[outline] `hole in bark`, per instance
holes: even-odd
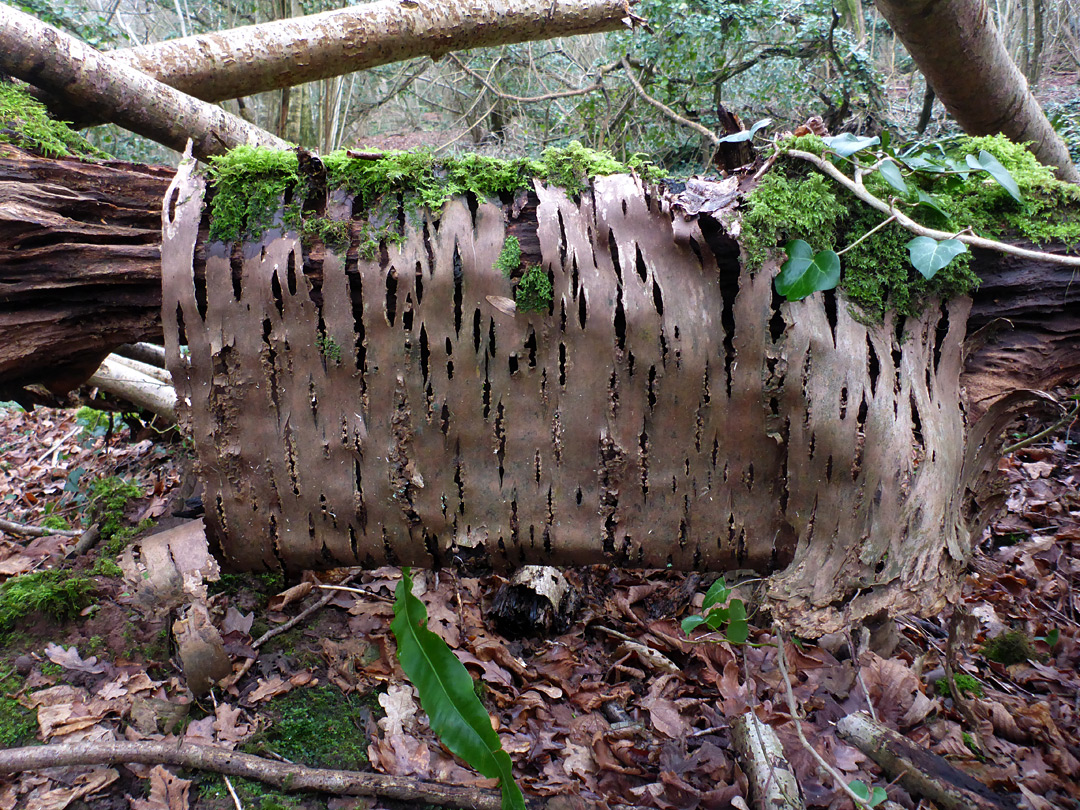
[[[711,465],[714,470],[717,466],[718,462],[719,445],[718,438],[714,437],[712,449],[711,454]]]
[[[386,280],[385,315],[389,326],[393,327],[396,319],[397,297],[396,299],[397,283],[396,270],[392,267],[387,271]]]
[[[773,287],[772,294],[771,307],[773,314],[769,322],[770,337],[773,343],[778,343],[782,337],[786,326],[782,311],[782,306],[785,300]]]
[[[721,276],[720,290],[723,303],[721,315],[721,323],[724,333],[723,345],[724,353],[724,367],[727,395],[730,399],[732,391],[732,371],[735,358],[734,338],[735,326],[734,309],[736,296],[738,291],[738,278],[737,273],[726,282],[722,273]]]
[[[581,290],[578,296],[578,319],[580,327],[583,331],[585,329],[587,313],[586,300],[586,296],[584,290]]]
[[[823,304],[825,313],[835,346],[836,340],[838,318],[837,307],[837,296],[835,290],[825,290],[823,293]]]
[[[535,331],[530,325],[528,336],[524,345],[528,353],[528,364],[530,368],[535,368],[537,363],[537,343]]]
[[[440,416],[440,427],[444,436],[448,435],[450,419],[450,411],[447,403],[444,402],[441,409]]]
[[[646,430],[644,428],[639,435],[639,458],[640,478],[641,488],[643,499],[647,499],[649,491],[649,477],[648,473],[650,460],[649,455],[649,438]]]
[[[623,216],[626,216],[628,212],[628,204],[624,198],[621,203],[622,212]]]
[[[582,490],[579,486],[576,490],[575,499],[577,506],[581,506],[583,501],[583,494]]]
[[[485,421],[489,418],[491,409],[491,386],[490,379],[485,368],[485,374],[482,389],[483,418]]]
[[[501,488],[504,481],[505,469],[504,464],[506,448],[505,413],[505,407],[501,401],[497,404],[494,428],[497,446],[496,454],[498,462],[499,483]]]
[[[750,463],[744,476],[744,483],[749,493],[752,492],[754,484],[754,467],[753,463]]]
[[[194,278],[194,291],[198,313],[201,319],[205,319],[208,305],[207,288],[205,277],[201,277],[197,275]]]
[[[664,310],[663,300],[661,290],[656,280],[654,278],[652,291],[654,307],[658,315],[663,316]]]
[[[841,392],[839,406],[839,419],[842,420],[846,418],[848,402],[848,390],[847,386],[843,386]]]
[[[539,449],[534,452],[534,474],[536,483],[539,484],[542,476],[542,459]]]
[[[362,279],[359,273],[348,273],[346,275],[353,319],[353,326],[356,337],[354,345],[354,361],[356,370],[363,374],[366,357],[366,349],[364,341],[365,331],[363,316],[364,309]],[[363,389],[363,380],[361,376],[361,386]]]
[[[637,273],[642,283],[646,282],[648,273],[646,264],[642,253],[639,246],[636,249],[636,256],[635,265]]]
[[[411,332],[413,323],[413,306],[411,292],[406,297],[405,305],[402,311],[402,321],[403,329]]]
[[[235,301],[239,301],[242,296],[242,286],[243,254],[238,243],[230,254],[230,271],[233,294]]]
[[[510,503],[511,510],[510,519],[510,534],[511,540],[514,545],[520,545],[519,532],[519,526],[518,507],[516,498],[513,498]]]
[[[608,245],[609,251],[617,279],[617,283],[621,287],[623,281],[621,263],[619,249],[613,232],[609,230],[608,239]]]
[[[657,375],[656,374],[656,366],[650,366],[647,391],[648,403],[649,409],[653,410],[656,404],[657,399],[656,394],[655,387]]]
[[[430,349],[426,329],[426,325],[422,324],[419,337],[420,345],[420,361],[422,378],[425,384],[428,382],[429,374]]]
[[[494,358],[496,354],[496,335],[495,324],[493,318],[489,318],[488,339],[489,343],[488,350],[491,357]]]
[[[313,420],[316,425],[318,424],[318,399],[315,386],[313,379],[309,379],[309,402],[313,416]]]
[[[455,243],[453,255],[453,280],[454,284],[453,303],[455,334],[459,336],[461,331],[463,314],[462,308],[463,294],[463,271],[461,257],[457,244]]]
[[[565,299],[560,299],[560,332],[565,334],[567,321],[566,304]]]
[[[350,524],[348,528],[350,543],[351,554],[354,559],[358,557],[358,538],[354,527]]]
[[[279,316],[283,316],[283,294],[277,273],[275,271],[271,276],[271,292],[273,300]],[[199,289],[198,282],[196,278],[196,290],[197,302]],[[200,314],[205,316],[205,310],[200,307]],[[205,294],[205,286],[203,289]]]
[[[519,368],[519,363],[518,358],[516,353],[511,353],[508,357],[508,366],[509,372],[512,376],[517,373]]]
[[[880,375],[880,362],[869,335],[867,337],[868,363],[868,373],[870,385],[871,395],[876,395],[876,390],[878,379]]]
[[[918,406],[914,395],[912,392],[909,402],[912,425],[912,435],[913,441],[921,447],[925,446]]]
[[[414,285],[416,293],[416,302],[418,306],[422,303],[423,289],[423,275],[421,263],[418,260],[415,265],[414,278]]]
[[[635,372],[636,360],[635,356],[632,351],[627,353],[627,361],[628,375],[631,379],[633,377]]]
[[[626,318],[622,300],[623,294],[622,288],[620,286],[616,292],[616,305],[614,317],[614,326],[618,350],[624,350],[626,337]],[[630,374],[633,375],[633,356],[631,353],[630,360]]]
[[[559,229],[559,249],[560,265],[565,267],[567,254],[567,236],[562,211],[560,208],[557,212],[557,218]]]
[[[476,194],[470,191],[465,193],[465,200],[469,210],[474,230],[475,230],[478,210],[479,206],[479,201]]]
[[[571,285],[571,297],[577,297],[579,292],[579,273],[578,264],[575,256],[572,262]]]
[[[455,447],[455,464],[454,479],[457,490],[459,502],[458,507],[459,514],[465,515],[465,494],[460,453],[460,446]]]
[[[296,295],[297,289],[297,278],[295,262],[295,253],[290,251],[287,258],[286,267],[286,278],[288,289],[290,295]]]
[[[566,386],[566,359],[567,355],[566,350],[566,345],[560,341],[559,348],[559,382],[560,386]]]
[[[781,472],[780,478],[781,486],[780,501],[779,505],[781,515],[786,513],[790,493],[787,485],[788,475],[788,453],[782,453]],[[790,419],[785,419],[781,437],[781,446],[787,448],[790,436]]]
[[[941,315],[937,322],[935,338],[933,349],[933,363],[934,373],[938,372],[940,362],[942,354],[942,348],[947,336],[949,328],[949,321],[948,306],[945,302],[941,304]]]
[[[826,467],[825,474],[826,481],[831,483],[832,479],[833,469],[833,456],[830,454],[827,459],[826,463]]]
[[[448,380],[453,380],[454,376],[454,365],[453,361],[448,359],[446,365],[447,376]]]
[[[481,314],[479,309],[475,309],[474,312],[472,322],[472,331],[474,352],[478,354],[480,353],[481,338]]]
[[[177,335],[178,344],[182,346],[187,345],[188,341],[186,335],[186,329],[182,307],[178,302],[176,309]]]
[[[612,419],[616,419],[618,415],[619,405],[619,397],[617,371],[613,369],[609,378],[608,387],[609,408]]]

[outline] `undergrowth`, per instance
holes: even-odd
[[[98,149],[64,123],[51,118],[43,104],[13,84],[0,77],[0,142],[9,143],[34,153],[49,157],[74,156],[87,157],[109,157],[106,153]]]
[[[36,613],[59,622],[65,621],[75,617],[93,601],[94,584],[89,578],[57,570],[44,570],[13,577],[0,584],[0,631],[10,631],[21,620]]]

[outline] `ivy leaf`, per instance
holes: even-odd
[[[695,629],[705,623],[705,619],[700,615],[693,615],[683,619],[680,625],[685,635],[689,635]]]
[[[945,267],[960,254],[967,252],[967,246],[958,240],[950,239],[938,241],[930,237],[920,236],[912,239],[907,244],[912,265],[927,279],[933,278],[937,272]]]
[[[500,779],[503,810],[525,810],[524,799],[513,778],[511,762],[491,724],[490,717],[475,693],[473,680],[466,669],[441,638],[427,628],[427,613],[424,604],[412,594],[412,581],[408,569],[404,569],[395,593],[394,618],[390,625],[397,641],[399,664],[418,692],[422,707],[428,715],[430,726],[447,748],[486,777]]]
[[[772,118],[765,118],[754,123],[750,129],[731,134],[719,139],[717,143],[735,143],[739,142],[750,141],[760,129],[771,124]]]
[[[985,150],[981,150],[978,158],[969,154],[966,159],[967,164],[973,169],[986,171],[1018,202],[1022,202],[1019,187],[1009,171],[991,154]]]
[[[886,160],[879,165],[879,170],[883,178],[896,190],[905,195],[909,192],[908,186],[897,164],[891,160]]]
[[[715,581],[705,594],[703,601],[703,609],[707,609],[713,605],[718,603],[722,603],[726,601],[730,592],[726,585],[724,578],[722,577]]]
[[[941,215],[945,219],[949,219],[949,214],[940,204],[937,198],[927,193],[920,189],[916,189],[919,201],[917,205],[926,207]]]
[[[791,240],[785,248],[789,258],[782,266],[781,272],[774,281],[776,291],[790,301],[802,300],[816,291],[834,289],[839,282],[841,267],[839,257],[833,250],[823,250],[815,254],[809,244],[802,240]]]
[[[887,793],[882,787],[874,787],[872,793],[868,786],[860,780],[853,780],[848,786],[850,790],[858,796],[862,802],[871,807],[875,807],[887,799]]]
[[[715,608],[708,613],[705,621],[712,630],[717,630],[729,621],[729,610],[726,608]]]
[[[872,137],[856,136],[850,133],[844,133],[839,135],[823,138],[825,145],[831,150],[841,157],[847,157],[880,143],[880,138],[876,136]]]

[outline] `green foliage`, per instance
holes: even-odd
[[[744,263],[755,269],[763,264],[771,250],[794,239],[809,237],[819,249],[836,247],[841,220],[848,214],[847,202],[840,199],[840,191],[827,178],[815,172],[807,173],[803,167],[795,165],[791,173],[775,170],[766,175],[747,201],[740,244],[746,252]],[[815,139],[817,147],[821,146],[820,139]]]
[[[291,205],[292,210],[286,212],[287,219],[295,225],[298,221],[298,199],[302,193],[296,152],[245,146],[239,146],[225,155],[211,158],[207,171],[215,190],[210,201],[211,218],[210,238],[228,242],[244,238],[254,238],[270,226],[283,198],[288,196],[287,206]]]
[[[76,423],[82,426],[82,435],[84,439],[96,438],[106,435],[113,425],[113,412],[100,411],[83,405],[76,413]]]
[[[95,148],[84,138],[70,129],[65,123],[52,119],[43,104],[0,76],[0,142],[9,143],[35,153],[50,157],[77,155],[85,157],[106,157],[105,153]]]
[[[965,673],[956,673],[953,680],[957,690],[961,695],[968,695],[976,697],[983,697],[984,691],[981,683],[974,677]],[[943,677],[935,682],[935,688],[938,694],[943,697],[951,697],[951,691],[947,677]]]
[[[524,799],[513,778],[511,760],[503,749],[487,713],[475,692],[472,677],[442,639],[427,628],[427,613],[424,604],[412,594],[412,581],[408,569],[404,569],[395,594],[394,619],[390,625],[397,641],[399,662],[406,675],[418,691],[423,709],[428,715],[430,726],[447,748],[485,776],[500,779],[503,810],[525,810]]]
[[[341,359],[342,348],[333,337],[321,333],[316,340],[316,346],[320,354],[325,358],[335,363],[339,363]]]
[[[345,220],[334,220],[324,217],[310,217],[303,219],[301,226],[301,235],[308,239],[316,237],[332,248],[340,249],[348,247],[350,233],[350,222]]]
[[[359,699],[350,698],[333,685],[294,690],[272,702],[268,707],[278,718],[248,744],[268,749],[290,761],[302,762],[308,766],[345,770],[363,770],[369,762],[366,751],[368,742],[364,730],[364,708]]]
[[[625,164],[618,161],[609,153],[595,151],[584,146],[578,141],[571,141],[568,146],[560,148],[551,147],[543,151],[540,161],[530,163],[530,169],[535,176],[549,184],[560,187],[572,195],[581,194],[592,177],[635,171],[647,182],[654,182],[664,177],[665,173],[648,161],[644,155],[633,154]]]
[[[15,699],[3,693],[0,697],[0,748],[6,749],[30,745],[36,742],[35,735],[38,728],[36,717],[36,710],[27,709]]]
[[[912,266],[928,279],[933,278],[939,270],[943,269],[954,259],[967,251],[967,245],[955,239],[938,240],[925,236],[918,236],[909,241],[906,246],[909,252],[909,256]]]
[[[547,274],[537,265],[533,265],[526,270],[518,284],[515,293],[515,301],[518,311],[543,313],[548,311],[553,301],[553,288],[552,283]]]
[[[41,521],[41,525],[43,528],[59,530],[71,530],[71,525],[67,519],[58,515],[48,515]]]
[[[115,554],[119,552],[134,533],[147,527],[144,523],[134,529],[126,525],[125,511],[129,501],[144,496],[141,488],[135,483],[116,476],[110,476],[93,481],[89,503],[89,512],[93,520],[98,523],[101,541],[108,553]]]
[[[513,274],[520,266],[522,262],[520,244],[519,239],[514,236],[507,236],[500,254],[495,263],[494,268],[500,270],[505,277],[510,278]]]
[[[986,642],[981,648],[980,652],[987,659],[1007,666],[1038,658],[1038,654],[1027,634],[1020,630],[1010,630],[1002,633]]]
[[[694,630],[703,625],[707,626],[710,631],[719,633],[729,642],[735,644],[745,643],[749,637],[749,627],[745,603],[740,598],[731,598],[731,590],[722,577],[713,583],[705,595],[702,607],[703,614],[687,616],[681,623],[682,631],[688,635]]]
[[[9,631],[22,619],[35,613],[44,615],[60,622],[75,617],[92,602],[93,583],[87,578],[56,570],[46,570],[13,577],[0,584],[0,630]]]
[[[860,798],[864,805],[873,808],[885,801],[888,797],[886,792],[883,788],[876,786],[871,790],[865,783],[860,780],[854,780],[847,786]]]
[[[840,259],[834,251],[826,249],[815,253],[809,244],[800,239],[789,242],[785,248],[789,259],[782,265],[781,272],[774,280],[775,290],[789,301],[801,300],[817,291],[834,289],[839,284],[841,267]]]

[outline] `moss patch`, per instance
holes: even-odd
[[[46,616],[57,621],[64,621],[75,617],[92,602],[94,585],[90,579],[62,571],[48,570],[13,577],[0,584],[0,630],[7,631],[15,627],[21,619],[36,613]]]
[[[957,691],[962,695],[968,695],[976,697],[983,697],[984,691],[980,682],[972,676],[965,673],[956,673],[953,678]],[[935,687],[938,694],[943,697],[951,697],[951,692],[947,678],[941,678],[935,682]]]
[[[533,265],[527,269],[519,282],[515,292],[515,302],[518,310],[525,312],[548,312],[553,300],[553,288],[552,283],[548,276],[539,266]]]
[[[335,687],[327,686],[295,690],[269,704],[269,711],[277,716],[275,722],[249,742],[246,748],[271,751],[290,760],[316,767],[351,770],[363,770],[368,762],[366,750],[368,742],[364,730],[366,710],[360,699],[348,697]]]
[[[0,78],[0,142],[9,143],[32,152],[49,157],[71,156],[92,157],[108,157],[108,155],[92,145],[84,138],[69,128],[67,124],[51,118],[44,105],[13,84]]]
[[[241,145],[225,155],[211,159],[207,170],[214,187],[214,194],[210,201],[211,218],[210,239],[226,241],[256,238],[271,224],[284,196],[286,203],[286,215],[295,225],[299,225],[297,197],[301,180],[298,169],[298,157],[295,151],[281,151]]]
[[[521,251],[519,239],[513,235],[507,236],[499,256],[494,265],[505,277],[510,278],[513,274],[521,265]]]
[[[959,137],[940,147],[942,156],[953,157],[963,165],[964,157],[985,150],[994,155],[1016,180],[1024,201],[1018,204],[1003,187],[979,172],[965,180],[954,174],[921,172],[907,177],[908,184],[936,197],[945,217],[924,205],[908,210],[911,216],[926,226],[952,232],[971,227],[975,233],[995,239],[1013,235],[1037,243],[1057,240],[1069,245],[1080,243],[1080,188],[1060,182],[1023,147],[999,136],[982,138]],[[842,250],[881,222],[885,218],[803,162],[789,157],[782,160],[748,197],[740,242],[745,251],[743,260],[753,268],[760,266],[770,252],[799,237],[816,249]],[[912,235],[894,222],[842,255],[843,274],[839,286],[868,320],[879,320],[888,307],[906,316],[919,313],[927,300],[968,294],[978,286],[979,279],[970,269],[971,253],[961,255],[929,281],[912,268],[906,246]],[[815,136],[805,136],[785,142],[783,146],[822,155],[825,144]],[[865,179],[866,188],[881,200],[897,194],[876,171]]]
[[[1019,630],[1010,630],[1002,633],[986,642],[979,651],[987,659],[1007,666],[1038,658],[1038,654],[1027,634]]]

